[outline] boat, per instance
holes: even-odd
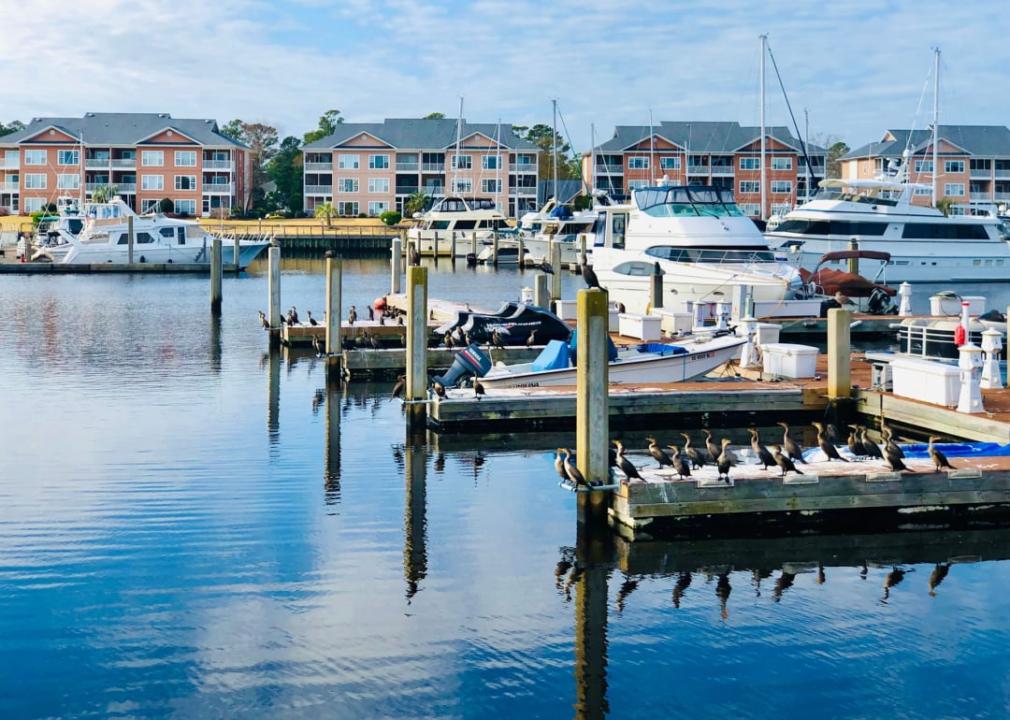
[[[518,262],[518,243],[522,240],[525,256],[536,263],[551,260],[551,241],[560,243],[561,264],[577,264],[581,262],[580,235],[591,235],[598,215],[595,209],[575,210],[567,205],[559,204],[552,197],[540,210],[524,214],[520,219],[514,234],[500,239],[498,264]],[[486,244],[476,258],[479,263],[490,263],[493,259],[493,249]],[[611,205],[609,198],[601,192],[594,200],[599,205]],[[586,249],[587,256],[591,255],[592,245],[587,242]]]
[[[829,253],[822,256],[812,271],[800,268],[800,274],[805,286],[804,293],[806,297],[823,299],[821,317],[826,317],[827,303],[839,294],[857,302],[857,310],[874,315],[897,314],[897,309],[892,300],[898,291],[877,280],[890,259],[889,253],[877,251],[848,250]],[[857,263],[862,260],[880,260],[878,275],[870,280],[859,273],[825,266],[845,261],[853,261]]]
[[[609,384],[647,383],[678,383],[703,376],[737,356],[747,338],[726,334],[700,335],[678,339],[677,344],[645,343],[617,351],[608,368]],[[552,341],[534,362],[509,365],[496,365],[479,380],[486,389],[572,386],[576,384],[576,368],[569,364],[570,351],[568,343]]]
[[[60,213],[60,218],[47,229],[44,240],[33,254],[32,261],[47,260],[59,264],[86,264],[127,263],[129,256],[129,230],[132,221],[134,236],[134,261],[142,263],[209,263],[210,246],[214,236],[206,231],[196,222],[167,217],[159,213],[139,215],[117,196],[107,203],[86,203],[81,213],[71,207]],[[270,243],[267,238],[239,239],[239,267],[247,267]],[[234,262],[234,240],[225,239],[222,249],[223,263]]]
[[[629,311],[642,313],[649,309],[651,277],[656,272],[663,274],[663,308],[683,307],[685,300],[697,304],[728,303],[739,317],[746,297],[761,308],[761,316],[790,316],[817,315],[818,307],[800,295],[803,285],[798,271],[785,256],[772,251],[756,225],[736,207],[731,190],[701,185],[672,186],[664,179],[660,184],[633,190],[629,203],[598,208],[592,237],[593,267],[601,284],[609,290],[611,300],[622,302]]]
[[[495,313],[483,313],[468,311],[460,311],[454,320],[434,330],[436,337],[444,339],[446,335],[451,333],[455,337],[469,337],[471,341],[486,344],[491,342],[493,335],[497,332],[497,340],[504,346],[525,346],[532,333],[536,345],[542,345],[551,340],[567,340],[571,332],[569,326],[555,314],[546,309],[529,304],[516,302],[505,302]]]
[[[495,232],[503,233],[511,231],[506,218],[497,208],[493,200],[458,196],[447,196],[432,200],[428,209],[415,215],[416,225],[407,230],[408,241],[413,240],[418,252],[424,256],[435,256],[436,238],[438,242],[438,255],[448,257],[452,251],[452,237],[456,238],[456,257],[465,257],[472,249],[473,236],[476,235],[479,250],[492,239]]]
[[[895,177],[876,179],[827,179],[820,182],[821,191],[810,201],[786,214],[780,223],[764,235],[772,247],[797,253],[801,264],[812,265],[827,253],[850,249],[853,241],[863,250],[889,253],[889,261],[868,260],[866,273],[885,271],[887,282],[974,282],[1010,280],[1010,231],[996,215],[946,215],[937,208],[912,204],[913,193],[929,190],[930,186],[905,181],[906,170],[900,170]]]

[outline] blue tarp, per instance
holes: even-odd
[[[571,332],[568,345],[572,364],[576,365],[577,349],[577,336],[578,330],[577,328]],[[618,351],[612,340],[608,336],[608,353],[609,361],[612,362],[616,361],[618,356]]]
[[[637,346],[638,351],[644,353],[653,353],[661,355],[679,355],[689,353],[688,349],[681,346],[661,343],[642,343]]]
[[[544,349],[532,363],[532,369],[535,371],[541,371],[567,368],[569,365],[569,357],[568,346],[565,342],[558,340],[550,340]]]
[[[939,449],[948,457],[977,457],[1010,456],[1010,445],[1001,445],[997,443],[976,442],[972,443],[938,443],[934,446]],[[908,458],[928,458],[928,445],[924,443],[915,444],[906,444],[900,445]]]

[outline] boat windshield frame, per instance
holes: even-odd
[[[769,248],[746,247],[736,248],[673,246],[656,245],[646,249],[645,254],[660,260],[683,263],[726,264],[779,263],[774,251]]]
[[[745,217],[734,201],[732,190],[707,186],[651,186],[634,190],[636,206],[643,212],[653,217]]]

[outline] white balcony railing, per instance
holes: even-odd
[[[970,193],[970,199],[973,201],[990,201],[992,197],[990,193],[986,191],[980,192],[974,191]]]
[[[234,183],[209,183],[205,182],[203,185],[203,194],[234,194]]]
[[[4,181],[6,182],[0,183],[0,192],[9,193],[14,193],[19,192],[19,182]]]
[[[304,166],[305,172],[332,172],[334,168],[332,163],[312,162],[307,162]]]
[[[988,180],[992,177],[992,173],[991,169],[980,169],[972,168],[969,172],[969,176],[971,179],[984,180]]]
[[[718,176],[732,176],[734,173],[734,167],[731,165],[715,165],[711,167],[712,174]]]
[[[208,170],[221,170],[234,171],[234,161],[230,160],[223,160],[203,159],[203,169]]]
[[[333,195],[333,185],[305,185],[305,193],[316,195],[320,194],[325,195]]]
[[[994,192],[994,199],[997,201],[1006,201],[1010,200],[1010,192]]]
[[[136,158],[115,158],[111,160],[111,168],[125,168],[132,169],[136,167]]]
[[[397,161],[395,166],[397,171],[417,172],[420,167],[420,163],[416,161],[411,162],[407,161]]]
[[[85,158],[85,169],[108,169],[110,166],[110,158]]]
[[[525,197],[530,196],[535,196],[537,193],[537,188],[533,187],[521,187],[517,188],[514,188],[515,194],[521,196]]]
[[[137,189],[137,183],[124,183],[120,182],[118,183],[110,183],[115,187],[117,194],[132,193],[136,193]]]
[[[429,163],[425,162],[427,163],[422,163],[422,172],[444,172],[446,168],[446,164],[444,162],[440,163]]]
[[[18,158],[8,159],[0,155],[0,169],[7,170],[16,170],[20,168],[20,163]]]
[[[997,168],[995,171],[995,178],[1010,178],[1010,169],[1004,169]]]
[[[692,164],[688,166],[688,170],[689,174],[708,174],[711,166],[705,165],[698,165]]]

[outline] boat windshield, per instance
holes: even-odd
[[[757,247],[732,249],[712,248],[699,248],[668,246],[656,246],[646,249],[645,254],[664,260],[687,263],[711,263],[715,264],[730,263],[776,263],[775,255],[770,249]]]
[[[654,217],[682,217],[686,216],[739,217],[743,215],[734,202],[731,191],[712,187],[652,187],[635,190],[636,203],[643,212]]]

